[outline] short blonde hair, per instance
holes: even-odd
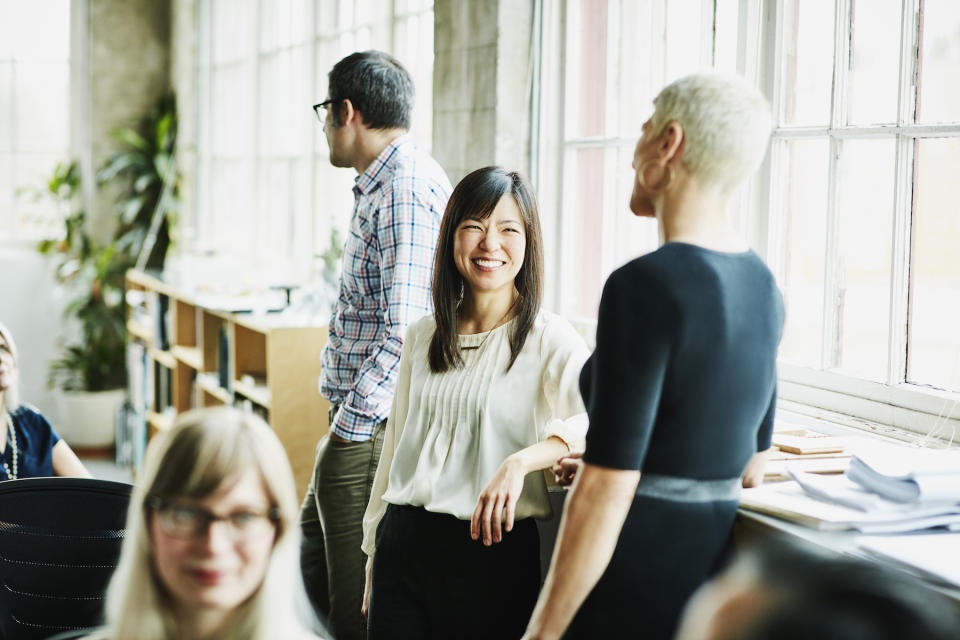
[[[759,90],[740,76],[715,73],[699,73],[678,79],[663,89],[654,100],[655,112],[651,118],[652,132],[659,136],[670,122],[679,122],[685,133],[681,160],[688,172],[702,184],[725,194],[730,193],[756,171],[766,152],[773,126],[769,103]]]
[[[8,413],[12,413],[18,409],[20,405],[19,396],[19,364],[17,348],[10,331],[4,324],[0,323],[0,335],[9,347],[12,357],[14,363],[15,371],[12,382],[9,387],[4,393],[4,405],[3,409]]]
[[[249,469],[259,470],[270,501],[279,514],[275,544],[264,581],[250,599],[237,608],[224,637],[258,639],[304,636],[312,622],[299,568],[299,512],[293,474],[284,449],[270,428],[260,418],[231,407],[219,407],[186,412],[179,417],[170,431],[155,436],[149,445],[139,479],[131,497],[127,521],[127,533],[119,564],[108,589],[106,606],[107,636],[113,638],[137,638],[142,640],[178,637],[177,624],[165,593],[154,570],[147,501],[151,497],[203,497],[214,493],[224,482]]]

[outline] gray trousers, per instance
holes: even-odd
[[[328,626],[338,640],[366,640],[366,622],[361,614],[366,557],[361,548],[363,536],[362,524],[382,446],[385,422],[377,426],[371,439],[363,442],[338,442],[325,435],[318,444],[313,478],[306,494],[301,513],[302,540],[301,551],[301,566],[308,595],[319,617],[328,620]]]

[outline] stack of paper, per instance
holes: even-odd
[[[946,504],[916,504],[906,505],[889,501],[863,489],[842,476],[823,476],[793,472],[794,477],[800,480],[767,485],[742,491],[741,508],[771,515],[826,531],[845,530],[858,530],[864,533],[893,533],[918,530],[933,527],[960,525],[960,505]]]
[[[904,447],[875,446],[859,451],[852,459],[846,474],[851,481],[889,500],[901,503],[925,502],[960,503],[960,449],[931,449]]]

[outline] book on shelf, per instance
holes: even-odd
[[[960,503],[960,449],[934,449],[878,444],[870,447],[864,447],[853,456],[846,474],[851,481],[889,500],[902,503],[929,502]]]
[[[232,378],[230,362],[230,343],[226,326],[220,326],[218,333],[218,376],[219,386],[229,392],[231,391],[232,382]]]

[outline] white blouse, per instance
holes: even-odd
[[[589,354],[585,343],[568,322],[554,314],[541,310],[511,370],[505,371],[510,356],[509,333],[515,319],[486,333],[458,336],[465,366],[437,374],[429,369],[428,348],[436,327],[432,314],[410,325],[405,335],[393,405],[388,418],[381,455],[364,520],[363,552],[373,555],[376,529],[388,504],[421,506],[429,511],[448,514],[470,521],[480,494],[509,455],[556,435],[574,451],[582,451],[588,422],[579,391],[579,373]],[[529,473],[516,509],[516,519],[529,517],[548,518],[552,512],[543,473]]]

